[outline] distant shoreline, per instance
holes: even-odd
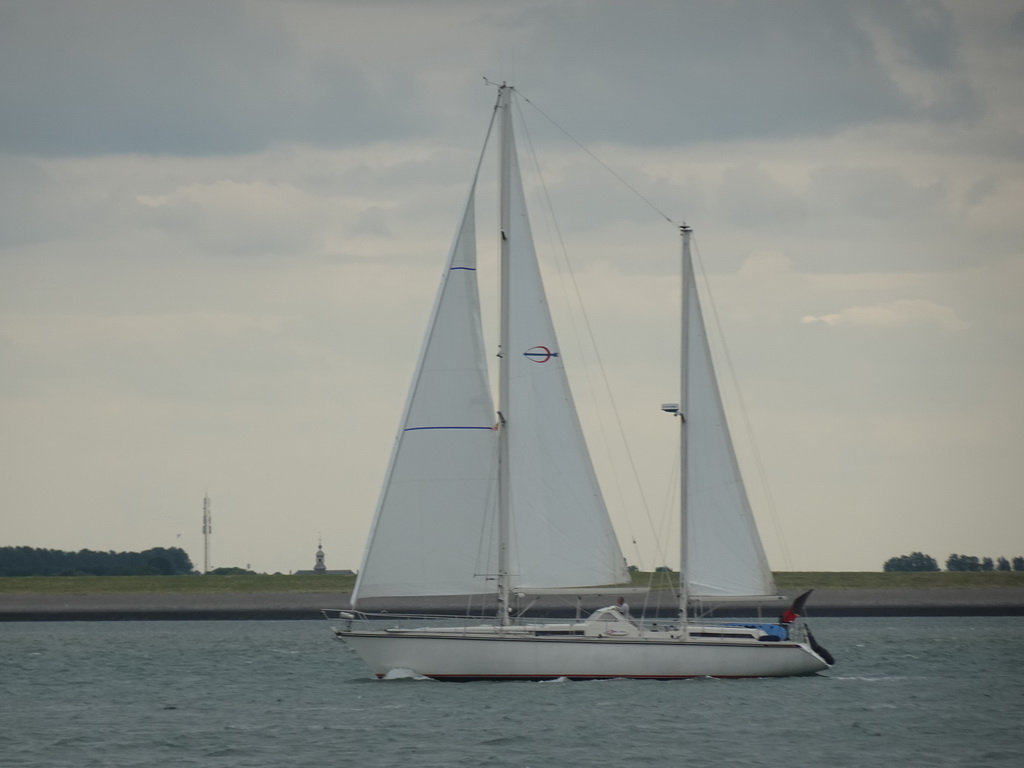
[[[328,592],[255,592],[243,593],[0,594],[0,621],[53,621],[298,620],[323,619],[322,610],[343,610],[349,608],[349,593]],[[817,589],[807,604],[806,614],[811,617],[982,616],[1024,616],[1024,588],[967,588],[911,589]],[[466,598],[383,599],[359,608],[369,611],[455,615],[467,613],[469,604]],[[572,617],[576,606],[564,600],[544,597],[529,614],[540,617]],[[664,618],[674,614],[674,599],[670,591],[658,590],[649,594],[647,616]],[[737,605],[716,610],[716,616],[757,617],[759,606]],[[606,597],[588,598],[581,603],[583,613],[614,601],[614,591]],[[779,602],[761,605],[761,616],[774,617],[780,609]],[[631,595],[632,612],[638,616],[644,610],[643,600]]]

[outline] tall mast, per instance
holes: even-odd
[[[692,274],[692,264],[690,251],[691,227],[682,224],[680,231],[682,236],[681,287],[680,395],[678,416],[680,420],[680,536],[679,602],[680,619],[681,623],[686,623],[688,608],[687,549],[688,529],[687,474],[688,458],[687,419],[689,412],[687,377],[687,364],[689,333],[689,312],[688,299]]]
[[[510,500],[510,475],[508,463],[509,427],[505,410],[509,402],[509,369],[507,358],[509,351],[509,317],[510,313],[509,286],[510,261],[508,239],[512,190],[510,168],[513,156],[513,140],[511,113],[511,88],[503,83],[499,88],[497,107],[499,114],[499,219],[500,245],[500,332],[499,367],[499,450],[498,475],[499,490],[498,509],[498,616],[502,627],[510,622],[509,614],[511,586],[509,582]]]

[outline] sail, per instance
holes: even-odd
[[[530,229],[509,116],[510,89],[502,89],[498,104],[502,119],[503,222],[502,425],[498,431],[488,382],[475,271],[476,259],[473,190],[457,232],[400,428],[352,600],[388,596],[493,594],[500,565],[499,462],[506,479],[506,582],[514,589],[602,586],[629,582],[629,575],[599,489],[568,384],[544,291]],[[505,454],[499,458],[500,442],[505,441]]]
[[[684,408],[688,445],[686,453],[687,525],[685,565],[690,597],[711,597],[775,595],[775,585],[756,527],[737,462],[716,378],[695,280],[688,280],[684,308],[688,318],[685,368],[687,401]]]
[[[541,279],[528,218],[512,132],[507,89],[502,117],[506,212],[503,218],[503,265],[506,324],[502,353],[508,376],[501,406],[506,421],[509,521],[509,581],[514,589],[592,586],[629,582],[629,575],[604,503],[568,384]]]
[[[493,593],[496,564],[497,440],[494,410],[485,361],[476,275],[476,248],[472,189],[449,256],[410,392],[352,600],[384,596],[418,596]]]

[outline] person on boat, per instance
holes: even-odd
[[[630,613],[629,607],[622,596],[618,597],[616,602],[616,606],[620,613],[627,619],[631,618]]]

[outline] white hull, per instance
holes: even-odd
[[[642,632],[630,637],[588,636],[540,636],[529,628],[514,628],[504,633],[492,627],[470,629],[334,631],[363,659],[378,678],[392,670],[405,669],[437,680],[518,680],[635,678],[643,679],[775,677],[813,674],[829,667],[806,643],[790,641],[767,642],[755,640],[679,637],[667,632]]]

